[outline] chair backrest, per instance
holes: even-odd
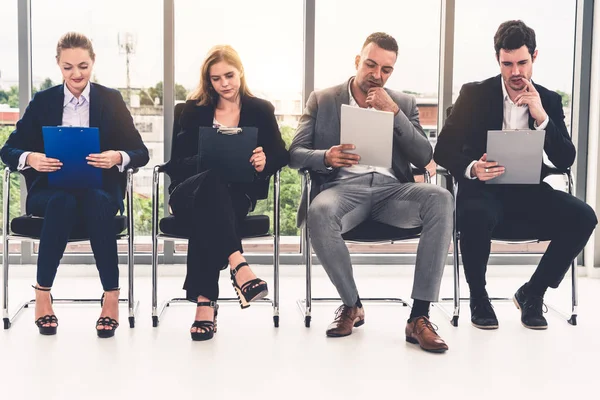
[[[174,154],[175,143],[177,135],[181,130],[180,121],[180,117],[185,106],[185,103],[180,103],[175,105],[174,112],[174,117],[172,134],[171,141],[171,153],[170,158],[173,158]]]

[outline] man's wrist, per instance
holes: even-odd
[[[393,109],[392,111],[394,114],[394,116],[398,115],[398,114],[400,111],[400,109],[398,105],[394,103]]]
[[[327,159],[327,152],[330,150],[326,150],[328,151],[325,151],[323,158],[323,162],[326,168],[330,168],[332,167],[328,164]]]

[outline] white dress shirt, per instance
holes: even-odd
[[[504,81],[502,81],[503,103],[503,122],[502,129],[506,130],[529,129],[529,111],[527,105],[518,106],[510,99]],[[477,177],[471,177],[471,170],[473,166],[478,160],[473,160],[466,169],[464,174],[467,179],[476,179]],[[537,126],[537,122],[534,122],[534,128],[537,130],[544,130],[549,122],[549,115],[541,125]]]
[[[353,165],[349,167],[340,168],[340,169],[336,178],[339,179],[345,179],[356,176],[371,173],[378,173],[392,178],[397,179],[394,174],[393,169],[389,169],[381,167],[372,166],[366,165]],[[354,79],[351,79],[348,84],[349,100],[349,105],[353,107],[360,107],[356,101],[353,95],[351,89],[351,85]]]
[[[63,109],[62,126],[89,127],[89,121],[90,105],[89,101],[90,87],[89,81],[79,98],[71,93],[66,84],[64,84],[64,98]],[[32,152],[26,151],[19,158],[18,170],[24,170],[30,168],[26,163],[27,156]],[[127,153],[123,151],[119,151],[122,157],[122,164],[117,166],[120,172],[123,172],[125,168],[130,162],[130,158]]]

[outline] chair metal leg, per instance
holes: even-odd
[[[8,167],[4,169],[3,180],[3,234],[4,238],[3,247],[3,321],[4,329],[10,329],[11,323],[8,308],[8,286],[9,270],[8,272],[9,264],[9,239],[8,237],[10,233],[9,219],[10,179],[10,170]]]
[[[279,327],[279,265],[280,261],[279,257],[280,253],[280,173],[278,170],[275,175],[274,184],[274,214],[273,251],[274,273],[273,314],[273,321],[274,327]]]
[[[459,302],[460,294],[460,263],[459,254],[458,235],[455,229],[454,233],[453,244],[453,267],[454,293],[453,300],[454,310],[451,322],[453,326],[458,327],[459,316],[460,312],[460,300]]]
[[[9,241],[6,235],[6,229],[5,232],[5,236],[3,246],[3,321],[4,329],[9,329],[11,326],[11,324],[8,307],[8,286],[9,270],[8,272],[9,265],[8,261],[9,257],[8,248]]]
[[[310,201],[311,200],[310,195],[312,187],[311,177],[308,171],[304,171],[304,185],[305,205],[306,203],[304,226],[302,232],[304,239],[304,243],[306,274],[306,294],[304,304],[304,319],[305,327],[310,327],[311,320],[312,302],[311,281],[312,283],[312,249],[309,232],[308,224],[308,220]]]
[[[157,237],[153,231],[152,236],[152,272],[151,270],[152,278],[152,327],[158,327],[160,313],[157,307],[158,300],[157,295],[157,280],[158,258],[158,241]]]
[[[578,276],[577,271],[576,258],[572,263],[571,267],[572,273],[572,297],[571,318],[567,321],[572,325],[577,325],[577,319],[578,297]]]
[[[311,319],[312,302],[311,283],[312,278],[311,274],[312,268],[312,261],[311,257],[312,249],[310,245],[310,240],[306,220],[304,227],[302,230],[302,236],[304,244],[304,254],[306,271],[305,272],[305,298],[297,300],[297,304],[304,317],[304,322],[306,328],[310,327]]]
[[[128,233],[127,241],[128,279],[128,319],[130,328],[135,328],[135,310],[134,287],[134,222],[133,199],[133,170],[128,168],[127,173],[127,219],[128,227],[127,226]]]
[[[160,172],[157,165],[153,170],[153,180],[152,203],[152,217],[151,226],[152,234],[151,232],[152,240],[152,286],[152,326],[156,327],[158,326],[160,314],[157,305],[158,300],[157,295],[157,280],[158,258],[158,212]]]
[[[563,317],[570,325],[576,326],[577,322],[578,294],[578,278],[577,273],[576,258],[571,265],[571,274],[572,278],[571,285],[571,308],[570,313],[562,311],[556,307],[552,305],[547,305],[548,309]]]

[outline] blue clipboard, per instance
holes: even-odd
[[[227,182],[236,183],[246,183],[253,182],[255,177],[255,169],[249,161],[252,156],[254,150],[257,146],[258,128],[254,127],[230,128],[220,127],[222,128],[199,127],[198,154],[198,172],[204,171],[210,169],[218,171]]]
[[[87,164],[86,157],[90,154],[96,154],[100,153],[99,129],[95,127],[65,127],[43,126],[42,130],[44,143],[44,150],[47,157],[60,160],[63,164],[60,170],[48,174],[48,181],[49,187],[71,189],[102,189],[102,170]]]

